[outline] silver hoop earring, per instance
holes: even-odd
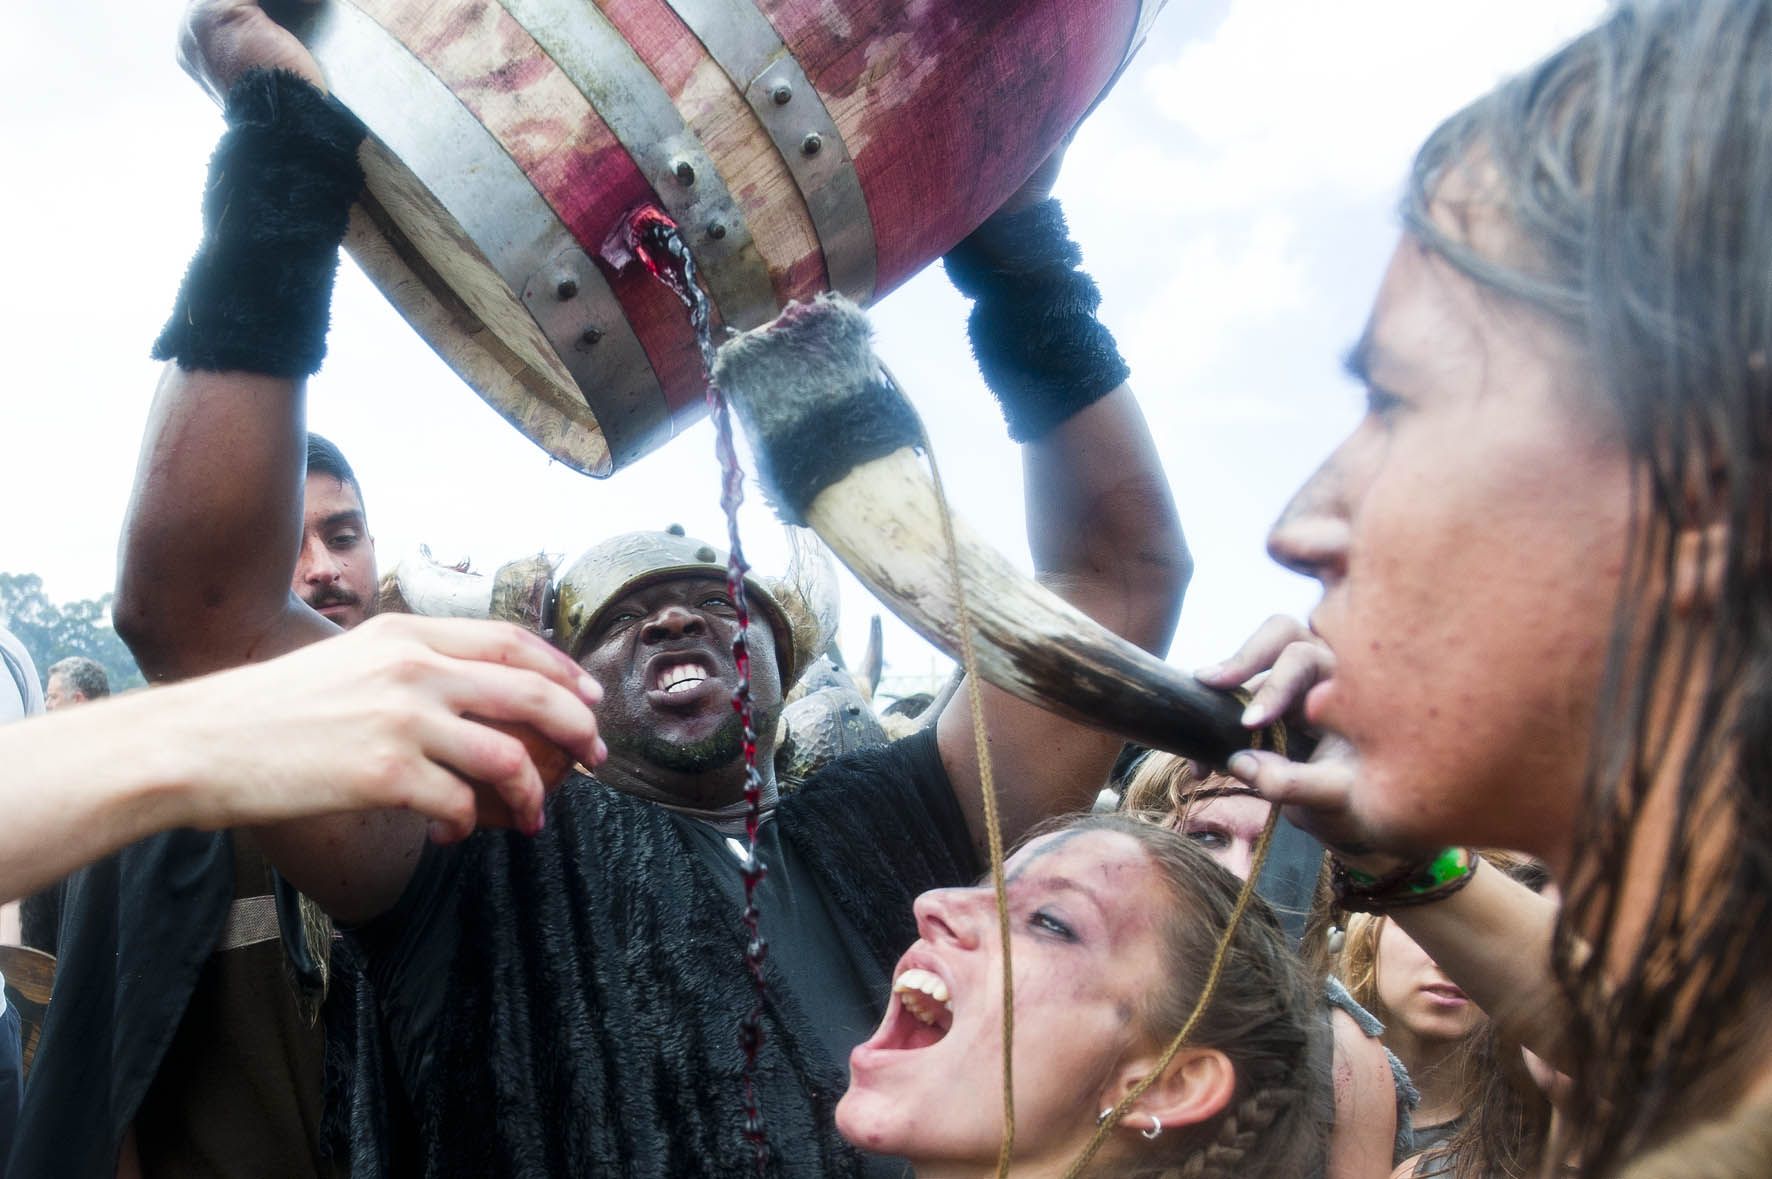
[[[1152,1114],[1152,1119],[1153,1125],[1149,1130],[1141,1131],[1141,1136],[1148,1140],[1154,1140],[1158,1138],[1162,1132],[1162,1125],[1160,1119],[1156,1116]]]

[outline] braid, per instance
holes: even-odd
[[[1246,1179],[1252,1173],[1245,1164],[1254,1148],[1279,1117],[1306,1099],[1304,1091],[1294,1086],[1271,1086],[1253,1092],[1237,1106],[1223,1115],[1214,1139],[1193,1153],[1178,1171],[1178,1179]]]

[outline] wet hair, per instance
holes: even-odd
[[[319,474],[327,475],[351,487],[356,494],[360,505],[364,504],[363,492],[352,468],[340,449],[328,439],[316,433],[309,432],[307,436],[307,450],[306,471],[308,475]]]
[[[1772,892],[1772,429],[1772,25],[1770,0],[1623,2],[1603,24],[1452,118],[1430,137],[1416,160],[1403,211],[1408,233],[1472,280],[1561,322],[1585,355],[1588,395],[1616,420],[1633,461],[1633,527],[1605,680],[1595,707],[1595,733],[1553,961],[1577,1013],[1569,1056],[1578,1061],[1568,1125],[1590,1174],[1607,1175],[1642,1148],[1709,1113],[1729,1096],[1699,1082],[1754,1065],[1743,1029],[1772,979],[1772,941],[1761,934]],[[1507,258],[1484,254],[1429,214],[1442,183],[1452,173],[1479,186],[1479,201],[1500,211],[1511,232]],[[1685,535],[1716,594],[1696,608],[1704,625],[1677,625],[1672,589]],[[1688,742],[1671,743],[1651,701],[1666,688],[1702,701]],[[1628,878],[1654,869],[1631,851],[1633,839],[1662,862],[1643,890],[1651,899],[1646,925],[1626,929],[1619,902]],[[1657,780],[1679,783],[1653,831],[1644,826],[1645,804]]]
[[[1227,775],[1206,770],[1193,760],[1176,754],[1152,750],[1141,755],[1127,773],[1123,805],[1128,812],[1183,818],[1189,805],[1225,795],[1255,794],[1254,789]]]
[[[45,682],[59,675],[64,678],[69,687],[89,701],[100,699],[111,694],[107,675],[102,665],[89,658],[80,656],[69,656],[49,666]]]
[[[1319,993],[1312,987],[1272,912],[1255,898],[1238,925],[1216,990],[1190,1037],[1190,1045],[1218,1049],[1230,1059],[1237,1081],[1224,1111],[1194,1126],[1167,1128],[1155,1142],[1138,1141],[1111,1165],[1111,1173],[1132,1179],[1288,1179],[1304,1173],[1321,1154],[1325,1126],[1332,1115],[1328,1106],[1329,1035]],[[1164,827],[1113,814],[1084,816],[1035,833],[1102,831],[1127,834],[1141,843],[1166,885],[1164,937],[1167,987],[1149,996],[1139,1015],[1145,1034],[1154,1045],[1167,1045],[1186,1023],[1204,989],[1210,964],[1241,890],[1241,882],[1187,840]]]

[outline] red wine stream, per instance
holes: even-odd
[[[747,855],[741,871],[745,902],[742,918],[748,937],[744,958],[753,982],[754,1004],[741,1022],[740,1041],[744,1056],[745,1139],[753,1149],[757,1175],[766,1174],[769,1155],[764,1123],[756,1091],[756,1066],[763,1041],[762,1016],[766,993],[763,965],[768,946],[761,935],[755,892],[767,872],[756,850],[761,817],[762,781],[756,767],[757,735],[754,728],[750,684],[749,630],[752,623],[743,582],[749,570],[740,541],[737,512],[743,500],[743,473],[737,459],[727,401],[712,379],[715,357],[708,299],[697,282],[697,267],[675,223],[653,207],[638,209],[625,220],[623,236],[630,253],[685,303],[703,361],[708,409],[715,427],[716,451],[722,474],[721,504],[728,524],[729,552],[726,574],[728,591],[736,610],[740,631],[733,645],[738,677],[731,703],[742,724],[745,783]]]

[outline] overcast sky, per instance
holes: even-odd
[[[1396,233],[1394,205],[1412,150],[1442,117],[1594,21],[1600,0],[1171,0],[1140,57],[1077,137],[1058,189],[1166,463],[1198,567],[1171,659],[1189,666],[1223,655],[1269,612],[1309,610],[1315,588],[1270,564],[1262,537],[1286,498],[1356,418],[1361,394],[1338,372],[1338,355],[1357,334]],[[97,596],[113,585],[117,537],[157,368],[146,357],[198,235],[198,200],[207,156],[221,128],[218,112],[171,62],[178,4],[160,0],[9,4],[0,100],[10,180],[0,192],[8,264],[0,311],[10,345],[0,412],[0,571],[40,573],[57,600]],[[347,261],[338,284],[327,365],[311,386],[309,425],[340,443],[362,479],[384,569],[420,544],[488,567],[536,549],[571,556],[609,532],[679,522],[709,539],[723,534],[711,433],[704,425],[605,482],[557,467],[463,387]],[[883,300],[875,312],[879,351],[924,413],[957,509],[1023,563],[1019,462],[965,349],[964,305],[936,266]],[[888,672],[905,688],[945,666],[907,630],[888,629]],[[777,528],[760,508],[745,518],[746,545],[764,569],[783,552]],[[852,582],[845,593],[843,646],[858,655],[873,601]]]

